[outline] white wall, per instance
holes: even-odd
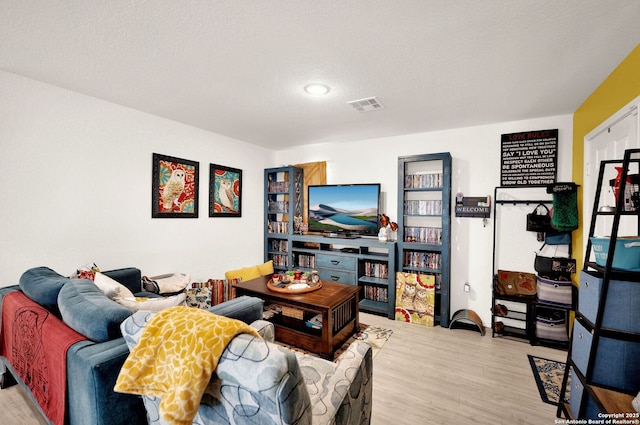
[[[572,115],[561,116],[347,143],[334,143],[301,147],[276,152],[9,73],[0,73],[0,166],[3,175],[0,190],[0,239],[4,245],[0,257],[0,286],[16,284],[21,274],[30,267],[47,265],[65,276],[87,262],[95,262],[103,269],[137,265],[147,275],[178,271],[191,273],[194,280],[222,277],[225,270],[262,261],[263,213],[263,169],[271,166],[327,160],[328,183],[381,182],[385,212],[395,221],[397,217],[397,156],[449,151],[453,158],[453,193],[462,192],[467,196],[492,195],[500,177],[500,135],[504,133],[559,128],[559,181],[571,181]],[[490,324],[493,222],[484,227],[481,219],[452,218],[452,312],[462,308],[470,308],[479,314],[486,325]],[[154,152],[200,162],[199,219],[151,219],[151,157]],[[208,218],[208,166],[210,162],[243,169],[243,195],[242,218]],[[533,251],[525,249],[508,250],[504,265],[523,268],[533,263]],[[534,235],[523,232],[521,242],[530,244]],[[468,294],[463,291],[464,282],[470,282],[472,291]]]
[[[45,265],[66,276],[85,263],[94,262],[103,270],[134,265],[148,275],[170,272],[190,272],[194,280],[223,277],[225,270],[263,261],[263,169],[272,165],[273,152],[256,146],[5,72],[0,72],[0,169],[3,175],[0,190],[0,239],[3,245],[0,257],[0,286],[17,284],[21,274],[28,268]],[[199,219],[151,219],[151,177],[153,152],[198,161],[200,165]],[[243,169],[243,201],[241,218],[208,218],[208,194],[209,162]]]
[[[327,160],[327,183],[359,183],[378,182],[382,184],[384,210],[393,221],[397,220],[397,156],[443,152],[450,152],[453,159],[452,196],[461,191],[466,196],[493,196],[495,187],[500,185],[500,134],[532,130],[559,129],[558,181],[571,181],[572,115],[561,116],[401,136],[346,143],[335,143],[307,146],[276,152],[276,164],[291,164]],[[486,326],[490,326],[493,244],[493,219],[484,227],[482,219],[452,217],[452,250],[451,313],[466,307],[478,313]],[[514,225],[523,232],[511,235],[519,245],[509,250],[504,258],[499,260],[503,268],[516,267],[527,267],[531,269],[511,268],[522,271],[533,271],[534,250],[531,246],[539,247],[534,234],[525,231],[524,215]],[[465,293],[463,288],[465,281],[471,284],[471,293]],[[518,199],[530,199],[526,196]]]

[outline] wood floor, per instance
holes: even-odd
[[[489,333],[482,337],[478,331],[459,329],[451,330],[439,327],[431,328],[389,320],[383,317],[361,313],[360,322],[392,329],[394,333],[374,360],[373,425],[474,425],[478,424],[533,425],[553,424],[555,420],[555,407],[541,402],[526,354],[531,354],[555,360],[566,361],[566,352],[543,347],[533,347],[524,342],[492,337]],[[5,425],[30,425],[43,424],[17,386],[0,391],[0,424]]]
[[[450,425],[501,424],[508,425],[545,425],[554,423],[556,407],[541,401],[530,367],[527,354],[566,362],[566,352],[545,347],[534,347],[524,342],[491,337],[490,332],[483,336],[477,331],[436,327],[430,328],[404,322],[392,321],[382,317],[365,314],[361,314],[360,319],[363,323],[385,327],[394,330],[392,337],[374,359],[373,425],[419,424]]]
[[[3,425],[44,425],[47,423],[38,411],[37,408],[32,405],[27,396],[19,385],[15,385],[5,389],[0,389],[0,423]]]

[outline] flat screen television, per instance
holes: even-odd
[[[379,216],[380,190],[380,184],[372,183],[370,184],[326,185],[309,185],[308,190],[308,225],[309,231],[326,233],[332,236],[373,236],[377,235],[379,228],[378,222]]]

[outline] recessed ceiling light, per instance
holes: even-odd
[[[318,83],[310,83],[312,84],[307,84],[304,88],[305,92],[312,95],[326,95],[330,90],[330,88],[326,85]]]

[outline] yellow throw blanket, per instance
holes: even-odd
[[[203,394],[226,346],[237,334],[246,333],[259,337],[256,330],[243,322],[213,314],[205,310],[182,306],[167,308],[156,314],[146,325],[139,340],[124,363],[117,380],[114,390],[119,392],[161,397],[160,414],[170,424],[191,424],[196,414]]]

